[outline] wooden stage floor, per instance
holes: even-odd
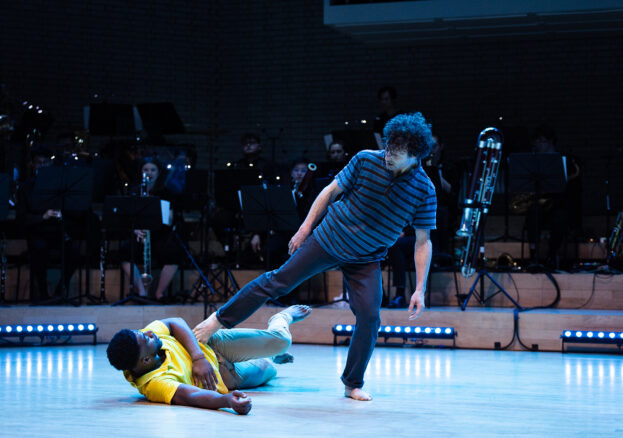
[[[272,437],[487,437],[491,436],[568,437],[622,437],[621,407],[623,403],[623,363],[620,356],[593,354],[402,348],[377,347],[367,372],[365,387],[376,397],[370,402],[357,402],[343,397],[339,376],[346,359],[346,347],[295,345],[290,350],[295,356],[295,363],[279,366],[279,376],[267,386],[248,392],[254,401],[250,416],[242,417],[226,411],[213,411],[148,403],[106,362],[105,345],[72,345],[74,346],[0,348],[0,369],[2,420],[0,437],[116,437]]]

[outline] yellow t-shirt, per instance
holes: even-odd
[[[124,372],[125,379],[150,401],[170,404],[175,393],[181,383],[194,385],[192,377],[192,360],[189,354],[179,341],[171,335],[166,325],[160,321],[154,321],[140,331],[144,332],[151,329],[162,341],[162,348],[165,352],[166,358],[160,367],[135,379],[128,370]],[[217,391],[222,394],[228,393],[228,389],[225,385],[219,372],[219,364],[214,352],[209,346],[199,343],[201,350],[214,369],[218,382]]]

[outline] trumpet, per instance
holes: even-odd
[[[460,226],[456,233],[458,236],[467,238],[466,243],[462,251],[461,262],[462,266],[461,271],[465,277],[469,277],[475,273],[475,267],[481,254],[484,254],[484,244],[483,240],[484,226],[495,188],[502,152],[503,137],[500,131],[492,126],[482,131],[478,138],[475,165],[465,197],[463,214]]]
[[[151,271],[151,239],[150,230],[146,230],[145,235],[143,239],[143,270],[141,273],[141,280],[146,290],[148,290],[152,283],[153,279]],[[141,197],[145,197],[148,196],[148,187],[150,180],[146,173],[142,173],[142,178],[140,194]]]

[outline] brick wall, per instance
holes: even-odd
[[[606,168],[610,163],[615,209],[623,209],[622,142],[623,111],[621,107],[623,67],[623,35],[616,33],[488,39],[462,39],[389,47],[368,46],[323,25],[321,1],[145,1],[128,2],[91,0],[62,2],[28,1],[3,4],[1,37],[0,82],[7,84],[15,101],[26,98],[48,107],[61,127],[80,125],[82,107],[95,93],[113,100],[133,102],[167,100],[174,102],[183,120],[194,127],[224,130],[215,143],[218,156],[217,167],[239,156],[239,135],[246,130],[265,130],[265,155],[270,155],[271,143],[267,138],[279,136],[275,143],[276,157],[285,162],[304,153],[312,160],[323,160],[322,134],[342,127],[345,120],[371,119],[377,111],[376,89],[389,83],[398,89],[401,108],[422,111],[444,137],[453,156],[470,156],[478,132],[491,123],[500,126],[533,126],[545,119],[557,129],[560,148],[580,157],[584,163],[584,213],[602,214]],[[203,165],[207,165],[207,139],[197,136]]]

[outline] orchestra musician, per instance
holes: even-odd
[[[154,295],[155,299],[161,301],[165,300],[165,292],[177,272],[179,265],[185,258],[185,254],[179,243],[173,227],[179,227],[183,222],[179,215],[173,214],[173,226],[164,225],[159,229],[150,231],[149,233],[152,255],[162,267]],[[171,183],[177,179],[171,176],[175,174],[175,169],[180,166],[174,165],[174,171],[166,177],[162,164],[154,157],[145,157],[141,163],[140,172],[146,180],[144,189],[147,196],[155,196],[170,201],[174,204],[179,184]],[[148,235],[147,230],[134,230],[135,239],[131,242],[125,242],[122,246],[122,268],[129,280],[130,276],[130,244],[136,245],[134,251],[136,263],[138,256],[144,253],[143,246]],[[139,296],[145,297],[149,295],[150,284],[141,281],[141,275],[135,263],[134,268],[134,284]],[[135,186],[130,189],[131,194],[141,196],[141,186]]]

